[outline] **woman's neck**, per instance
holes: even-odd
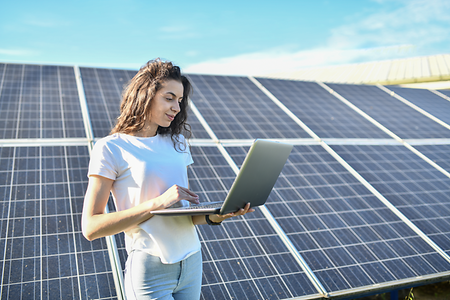
[[[148,125],[144,125],[144,126],[141,130],[134,132],[130,133],[130,135],[133,135],[139,137],[152,137],[156,136],[158,127],[156,126]]]

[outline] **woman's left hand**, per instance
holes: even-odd
[[[256,211],[254,210],[256,209],[250,208],[250,203],[247,203],[245,207],[233,213],[231,213],[224,215],[212,215],[208,218],[212,221],[216,223],[219,223],[226,219],[238,216],[246,215],[244,214],[249,213]]]

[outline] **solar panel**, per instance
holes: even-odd
[[[5,64],[3,67],[2,82],[0,82],[0,108],[4,117],[0,122],[3,131],[2,139],[39,138],[75,138],[86,137],[74,73],[73,67]]]
[[[389,95],[377,87],[372,86],[341,84],[326,84],[331,88],[380,123],[386,127],[401,138],[405,139],[436,138],[450,138],[450,130],[442,126]]]
[[[350,291],[364,287],[369,288],[373,285],[388,285],[397,280],[411,280],[418,277],[447,271],[450,264],[428,245],[330,155],[320,146],[296,146],[283,170],[282,175],[270,197],[267,206],[305,260],[330,294],[344,290]],[[228,148],[234,160],[241,164],[245,156],[246,148]]]
[[[447,100],[435,94],[428,90],[422,90],[412,89],[390,86],[386,87],[392,91],[404,98],[441,120],[450,125],[450,101]]]
[[[262,84],[312,130],[321,138],[388,138],[390,137],[345,104],[332,95],[318,84],[313,82],[308,82],[284,80],[276,80],[270,79],[256,78]]]
[[[317,83],[257,78],[261,85],[252,78],[191,74],[194,87],[192,111],[188,118],[194,135],[190,142],[195,163],[188,169],[190,187],[205,201],[222,200],[233,182],[237,165],[241,164],[254,138],[283,139],[296,145],[266,205],[252,214],[225,221],[222,226],[197,226],[203,252],[202,299],[306,299],[350,297],[434,281],[450,279],[449,191],[450,187],[449,168],[449,130],[425,115],[430,114],[447,123],[448,100],[431,92],[388,87],[420,109],[415,110],[383,91],[383,87],[330,84],[331,88],[382,125],[404,139],[431,160],[430,164],[399,143],[328,91],[326,86]],[[81,210],[87,182],[88,148],[92,141],[108,134],[118,114],[122,88],[137,71],[108,69],[12,64],[0,64],[0,194],[0,242],[1,298],[53,298],[112,299],[123,297],[112,252],[117,251],[119,270],[125,266],[126,255],[123,232],[114,237],[118,250],[108,238],[89,242],[81,234]],[[311,136],[298,124],[298,120],[312,130]],[[319,143],[310,137],[315,134],[325,140]],[[114,211],[111,200],[107,206]],[[346,162],[357,172],[351,171]]]
[[[267,138],[308,138],[311,137],[291,119],[256,86],[247,78],[243,77],[210,76],[204,75],[189,75],[194,87],[193,101],[198,109],[214,132],[219,139],[244,139]]]
[[[2,203],[0,255],[2,259],[1,268],[1,298],[7,299],[76,298],[95,298],[112,299],[116,297],[109,259],[104,240],[98,240],[92,243],[82,237],[80,224],[82,203],[86,186],[86,177],[88,158],[87,146],[45,146],[41,147],[1,147],[1,179],[0,186],[3,197]]]
[[[443,174],[403,146],[333,146],[337,153],[342,157],[387,199],[441,248],[448,254],[450,253],[450,213],[449,209],[450,199],[450,178]]]

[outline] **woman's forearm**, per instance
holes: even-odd
[[[95,214],[83,217],[83,234],[87,239],[91,241],[95,239],[119,233],[135,226],[147,220],[153,216],[150,212],[151,208],[147,206],[150,203],[145,203],[123,211],[108,213]]]
[[[207,224],[206,221],[205,216],[203,215],[194,215],[193,217],[192,215],[193,224],[196,225],[202,225]]]
[[[156,198],[152,200],[148,201],[129,209],[122,211],[105,214],[104,212],[109,198],[111,188],[114,181],[100,176],[90,176],[89,182],[85,197],[82,218],[82,232],[85,237],[90,240],[118,233],[128,229],[138,224],[143,222],[151,217],[150,211],[154,209],[158,209],[161,204]]]

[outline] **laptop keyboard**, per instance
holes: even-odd
[[[217,203],[205,204],[195,205],[191,205],[190,207],[186,207],[183,209],[210,209],[221,208],[223,203],[221,202],[215,202]]]

